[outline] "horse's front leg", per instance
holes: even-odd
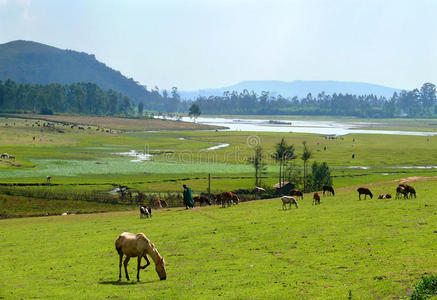
[[[141,269],[145,269],[146,267],[150,265],[150,262],[146,254],[145,253],[144,257],[147,263],[146,265],[140,267]]]
[[[124,265],[126,278],[129,282],[129,279],[130,281],[127,269],[128,261],[129,263],[130,258],[128,255],[124,261]]]
[[[137,281],[140,281],[139,275],[141,267],[141,259],[142,259],[141,255],[138,256],[137,265]]]

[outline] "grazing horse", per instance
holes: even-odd
[[[368,194],[372,200],[373,196],[373,194],[371,192],[368,188],[361,187],[357,189],[357,190],[359,194],[359,200],[361,200],[360,196],[362,195],[360,194],[364,194],[365,196],[365,200]]]
[[[140,207],[140,219],[143,218],[147,218],[152,217],[152,208],[148,206],[147,207],[141,206]]]
[[[9,157],[10,156],[6,153],[3,153],[0,157],[2,159],[8,159]]]
[[[320,196],[316,191],[313,196],[313,203],[311,204],[316,205],[320,205]]]
[[[299,196],[303,201],[303,195],[302,191],[293,189],[291,190],[290,191],[290,196],[294,196],[298,198]]]
[[[127,266],[129,261],[131,257],[138,257],[137,266],[137,280],[140,281],[139,275],[140,269],[144,269],[151,264],[147,256],[148,255],[152,258],[155,264],[155,269],[160,279],[165,281],[166,277],[165,261],[159,253],[152,242],[142,233],[135,234],[126,232],[124,232],[116,239],[115,243],[115,247],[119,255],[119,280],[120,282],[122,277],[121,272],[122,260],[124,255],[126,255],[124,262],[125,274],[127,280],[130,280],[128,275]],[[143,256],[148,264],[141,266],[141,260]]]
[[[193,197],[194,202],[198,202],[201,207],[202,205],[202,204],[206,203],[205,206],[206,204],[211,205],[211,203],[207,196],[202,195],[200,196]]]
[[[325,196],[325,192],[327,192],[328,197],[330,195],[334,196],[335,194],[335,192],[333,188],[331,187],[333,186],[329,186],[325,185],[324,187],[323,185],[323,196]]]
[[[401,195],[403,195],[405,200],[407,197],[408,199],[408,193],[405,188],[404,186],[399,185],[396,189],[396,199],[402,198],[401,197]]]
[[[406,185],[405,187],[405,191],[408,193],[410,198],[412,198],[413,194],[416,199],[416,193],[415,189],[411,186],[410,185]]]
[[[295,198],[291,196],[282,196],[281,198],[282,202],[282,206],[283,210],[286,210],[286,205],[289,204],[289,209],[291,209],[291,205],[294,204],[298,209],[298,204]]]
[[[221,195],[222,208],[223,207],[230,206],[234,204],[234,203],[238,204],[240,200],[238,196],[235,194],[231,192],[223,192]]]
[[[46,182],[49,183],[50,183],[52,177],[51,176],[47,176],[46,178]]]

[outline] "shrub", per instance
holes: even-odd
[[[429,298],[437,295],[437,276],[423,276],[421,281],[417,284],[413,293],[411,296],[411,300],[420,300]]]

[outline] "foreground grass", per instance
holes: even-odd
[[[187,211],[179,209],[165,210],[155,213],[152,219],[140,220],[136,212],[131,212],[2,220],[0,228],[0,296],[13,299],[28,298],[133,298],[190,299],[194,298],[267,299],[299,298],[346,299],[350,290],[353,298],[360,299],[395,298],[408,296],[423,274],[436,274],[437,261],[432,259],[435,255],[435,216],[437,187],[435,179],[421,182],[412,182],[418,193],[418,199],[398,200],[357,200],[356,186],[338,190],[335,197],[323,198],[321,206],[311,206],[310,195],[305,195],[298,209],[282,211],[279,199],[248,202],[229,208],[209,207]],[[113,241],[123,231],[144,232],[155,244],[167,263],[168,279],[160,282],[153,267],[141,273],[142,282],[118,282],[118,261]],[[370,185],[374,194],[393,192],[396,182]],[[129,267],[131,278],[135,277],[135,260],[131,260]]]

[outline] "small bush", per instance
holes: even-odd
[[[422,276],[422,281],[417,284],[413,293],[411,296],[411,300],[420,300],[429,298],[437,295],[437,276]]]

